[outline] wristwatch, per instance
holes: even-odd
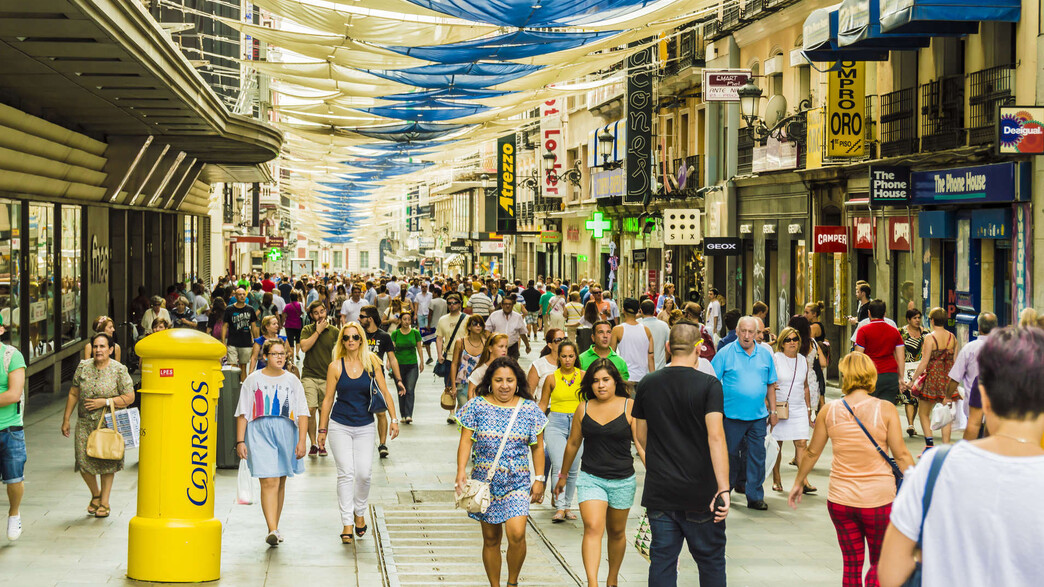
[[[393,424],[397,424],[399,423],[399,419],[397,418],[393,418],[389,421]]]
[[[534,477],[533,481],[535,482],[539,482],[546,483],[546,477],[543,475],[539,475]]]

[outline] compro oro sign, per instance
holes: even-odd
[[[999,154],[1017,155],[1024,154],[1040,155],[1044,153],[1044,107],[1008,106],[1001,106],[998,119],[998,134],[996,142]]]
[[[865,90],[865,66],[864,62],[841,61],[839,69],[829,72],[826,118],[827,130],[826,153],[827,157],[862,157],[865,151],[864,134]]]

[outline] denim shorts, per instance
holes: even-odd
[[[15,431],[6,430],[0,433],[0,476],[4,484],[14,484],[24,481],[24,468],[27,458],[27,454],[23,430]]]
[[[611,509],[631,509],[636,492],[636,479],[635,475],[622,479],[603,479],[580,470],[577,481],[577,498],[578,503],[590,500],[606,501]]]

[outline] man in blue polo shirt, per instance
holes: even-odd
[[[777,377],[772,353],[756,342],[757,320],[749,315],[741,318],[736,328],[737,340],[722,348],[712,360],[712,365],[723,387],[724,397],[724,426],[730,459],[730,475],[732,488],[741,487],[747,496],[747,508],[766,511],[763,485],[766,464],[765,441],[767,425],[775,425],[778,421],[775,410],[774,384]],[[745,458],[739,449],[744,440],[747,448]],[[745,471],[746,484],[740,471]]]

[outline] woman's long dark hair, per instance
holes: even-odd
[[[559,329],[555,328],[550,328],[545,335],[545,347],[541,350],[540,357],[544,357],[552,353],[550,346],[546,341],[553,339],[554,337],[553,335],[558,332],[564,332]]]
[[[535,401],[533,396],[528,389],[528,384],[526,376],[519,364],[512,357],[500,357],[493,360],[486,370],[481,382],[476,388],[476,395],[483,396],[490,394],[493,375],[499,368],[508,368],[512,370],[516,378],[516,390],[515,395],[531,400]]]
[[[595,375],[598,371],[605,370],[613,379],[615,383],[615,395],[626,398],[630,397],[628,393],[626,385],[619,371],[610,359],[603,358],[599,358],[592,362],[588,367],[581,382],[581,386],[578,395],[580,399],[589,401],[595,399],[596,395],[593,391],[593,382]]]
[[[589,300],[584,308],[584,319],[593,324],[598,321],[599,313],[598,306],[593,300]]]
[[[796,315],[789,320],[788,326],[795,329],[801,338],[799,354],[805,357],[809,353],[811,346],[811,336],[810,323],[807,318],[801,315]]]

